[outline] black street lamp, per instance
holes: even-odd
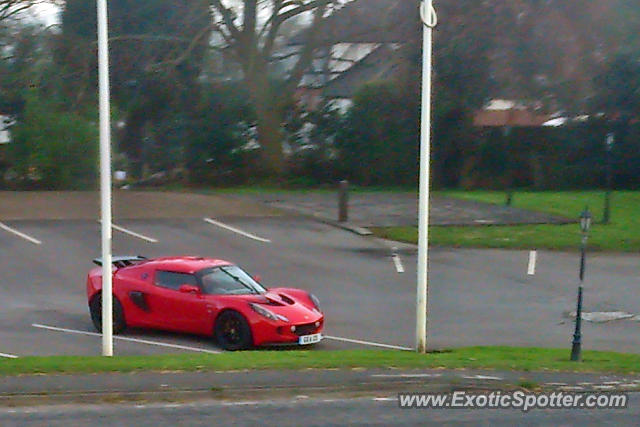
[[[606,181],[605,200],[602,224],[608,224],[610,219],[610,201],[612,186],[612,151],[614,143],[615,138],[613,133],[608,133],[606,137],[605,150],[606,148]]]
[[[576,317],[575,329],[573,337],[572,347],[570,361],[579,361],[581,357],[581,321],[582,309],[583,287],[585,268],[586,245],[589,231],[591,224],[591,214],[587,206],[580,216],[580,225],[582,234],[581,245],[581,252],[579,276],[579,284]]]

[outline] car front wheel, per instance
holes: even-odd
[[[97,293],[91,300],[89,307],[92,323],[93,321],[94,326],[98,332],[102,332],[102,295]],[[126,324],[124,316],[124,312],[122,306],[116,296],[113,296],[112,310],[113,322],[113,333],[117,334],[121,332],[126,328]]]
[[[235,311],[224,311],[217,319],[215,323],[215,337],[218,343],[223,349],[232,351],[248,349],[252,344],[252,336],[250,328],[245,318],[239,313]]]

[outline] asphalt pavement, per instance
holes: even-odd
[[[11,382],[0,385],[0,426],[95,426],[220,425],[421,425],[433,423],[440,425],[595,425],[636,425],[640,410],[640,393],[632,392],[640,383],[637,378],[628,378],[570,374],[421,370],[307,371],[260,371],[241,373],[196,373],[168,374],[150,373],[44,377],[34,388],[30,384],[38,379],[31,377],[16,383],[23,387],[11,394]],[[529,393],[517,387],[516,381],[540,380],[538,391],[566,392],[591,391],[601,395],[614,389],[624,392],[628,399],[626,407],[614,409],[534,409],[524,412],[518,408],[501,409],[447,408],[401,408],[399,393],[449,393],[453,392],[482,393],[498,392],[504,394],[517,390]],[[31,390],[38,390],[37,394],[29,394]]]
[[[206,255],[234,261],[261,277],[266,286],[291,286],[310,290],[319,296],[326,314],[326,339],[315,349],[376,348],[412,349],[414,339],[416,263],[416,248],[358,235],[288,210],[281,212],[262,202],[219,196],[116,193],[118,204],[113,241],[113,254],[142,254],[150,257],[172,254]],[[95,334],[88,315],[84,283],[92,259],[100,254],[99,226],[92,193],[57,194],[1,194],[0,220],[0,358],[33,355],[100,355],[100,337]],[[474,345],[540,346],[569,348],[573,326],[570,314],[576,303],[578,254],[538,251],[536,275],[527,275],[529,251],[434,249],[430,251],[429,278],[429,346],[433,348]],[[638,279],[638,255],[589,255],[585,295],[585,311],[623,311],[633,315],[625,319],[602,323],[584,322],[583,348],[640,352],[640,327],[636,317],[640,312],[640,296],[636,290]],[[210,339],[162,332],[131,330],[115,341],[115,354],[146,354],[220,351]],[[136,373],[133,383],[145,384]],[[41,377],[33,387],[47,383]]]
[[[395,398],[387,396],[345,399],[300,397],[286,400],[225,402],[211,401],[188,403],[159,403],[126,405],[118,404],[88,405],[75,405],[48,407],[0,409],[0,423],[5,427],[45,427],[123,426],[151,427],[169,425],[208,426],[212,425],[229,426],[334,426],[338,425],[361,426],[414,426],[435,425],[458,426],[594,426],[635,426],[640,415],[640,394],[630,394],[628,409],[567,410],[563,409],[535,409],[526,413],[512,409],[400,409]]]

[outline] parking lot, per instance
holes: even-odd
[[[142,206],[127,217],[120,215],[114,218],[113,254],[140,254],[149,257],[169,255],[204,255],[235,261],[251,273],[260,275],[266,286],[288,286],[308,289],[320,297],[326,316],[325,339],[315,349],[368,348],[410,349],[414,344],[415,312],[416,250],[410,246],[400,246],[394,258],[390,243],[356,235],[300,216],[286,215],[218,196],[197,207],[179,206],[187,214],[177,215],[164,206],[187,200],[161,194],[153,196],[164,200],[148,210]],[[527,275],[528,251],[433,249],[430,253],[429,312],[429,347],[436,348],[448,346],[495,344],[531,346],[569,347],[573,324],[567,313],[575,309],[578,254],[539,253],[535,276]],[[85,293],[85,279],[93,258],[100,256],[100,227],[95,209],[79,215],[70,203],[68,219],[57,214],[59,201],[50,202],[49,220],[45,204],[29,217],[0,216],[0,356],[53,355],[100,355],[100,339],[90,323]],[[640,312],[638,257],[634,255],[599,255],[589,256],[584,308],[588,311],[624,311],[634,314]],[[209,338],[151,331],[130,330],[115,339],[115,354],[140,354],[220,351]],[[626,320],[584,325],[584,348],[639,352],[640,346],[639,321]],[[129,210],[121,205],[116,212]]]

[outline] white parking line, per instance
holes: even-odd
[[[8,358],[12,358],[13,359],[18,358],[18,356],[10,354],[4,353],[0,353],[0,357]]]
[[[112,229],[119,231],[145,241],[152,243],[157,243],[158,241],[159,240],[137,233],[132,231],[114,224],[112,224]],[[101,223],[101,220],[98,220],[98,223]]]
[[[415,349],[411,348],[385,344],[359,340],[352,339],[339,337],[331,336],[324,335],[324,338],[332,340],[359,344],[377,347],[393,349],[413,351]]]
[[[400,258],[397,254],[393,254],[392,257],[394,263],[397,271],[399,273],[404,273],[404,268]]]
[[[400,258],[397,252],[399,252],[398,251],[397,247],[392,247],[391,250],[391,256],[395,266],[397,272],[400,273],[404,273],[404,268]]]
[[[535,275],[536,264],[537,256],[537,252],[536,250],[532,250],[529,254],[528,272],[526,273],[529,275]]]
[[[219,351],[211,350],[197,347],[193,347],[146,340],[117,336],[113,336],[113,340],[119,340],[123,341],[134,342],[165,347],[173,348],[214,354],[222,353]],[[32,326],[37,328],[70,333],[101,337],[103,334],[97,333],[77,330],[62,328],[33,323]]]
[[[222,223],[213,219],[209,218],[204,218],[203,220],[208,223],[228,230],[244,236],[261,242],[267,243],[271,243],[271,240],[263,238],[247,232],[245,232],[236,228]]]
[[[502,379],[504,378],[495,376],[475,375],[469,376],[461,375],[462,378],[467,379],[489,380],[504,380]]]
[[[41,241],[25,234],[10,227],[1,222],[0,223],[0,229],[2,229],[6,231],[14,234],[34,244],[41,245],[42,243]]]
[[[442,374],[419,373],[415,374],[372,374],[371,377],[386,378],[437,378],[442,376]]]

